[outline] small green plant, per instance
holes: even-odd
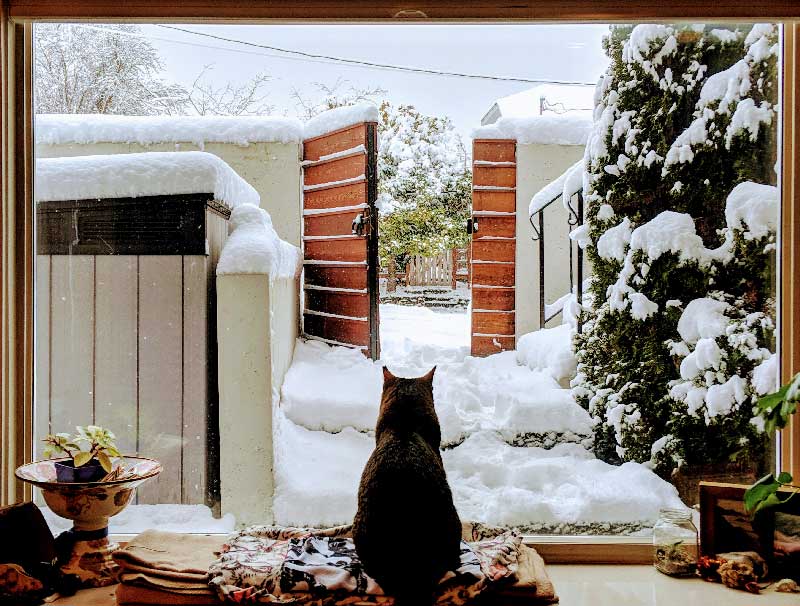
[[[759,511],[784,504],[800,491],[800,487],[792,485],[793,477],[787,472],[782,472],[776,478],[772,473],[762,478],[747,490],[744,495],[744,502],[746,510],[754,517]],[[779,492],[784,487],[794,488],[785,498],[781,499]]]
[[[761,398],[757,404],[757,412],[764,420],[765,433],[771,434],[787,425],[792,415],[796,413],[800,396],[800,372],[793,379],[778,390]],[[746,491],[744,497],[745,508],[752,516],[756,515],[759,511],[784,504],[800,491],[800,487],[792,485],[793,477],[787,472],[782,472],[776,477],[772,474],[763,477]],[[786,497],[782,499],[779,492],[784,487],[793,488]]]
[[[44,456],[50,458],[55,454],[71,456],[75,468],[83,466],[95,458],[107,473],[111,473],[113,469],[111,458],[121,456],[114,442],[116,437],[113,432],[95,425],[75,427],[78,433],[71,435],[67,433],[48,434],[43,440],[47,445],[44,451]]]
[[[800,399],[800,372],[793,379],[778,390],[759,399],[757,406],[758,414],[763,418],[765,423],[764,427],[766,432],[771,433],[784,428],[793,414],[797,411],[798,403]]]

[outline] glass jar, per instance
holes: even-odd
[[[692,509],[673,509],[659,510],[659,518],[653,529],[653,542],[654,564],[657,570],[671,576],[686,576],[693,575],[696,569],[699,550],[697,529],[692,520]]]

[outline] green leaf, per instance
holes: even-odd
[[[781,484],[788,484],[792,482],[793,478],[791,474],[787,472],[784,471],[779,474],[777,478],[777,482]]]
[[[777,482],[772,474],[768,474],[762,478],[748,489],[746,491],[744,495],[744,502],[746,511],[755,514],[760,508],[760,504],[771,495],[774,495],[780,486],[779,482]]]
[[[110,456],[117,457],[121,457],[122,455],[121,454],[115,446],[109,446],[106,450]]]
[[[75,454],[73,458],[74,466],[78,467],[82,466],[87,463],[92,459],[92,454],[89,452],[82,451]]]
[[[113,470],[113,466],[111,460],[108,455],[104,452],[97,452],[97,458],[104,470],[109,473]]]
[[[758,503],[752,513],[754,515],[763,509],[780,505],[782,502],[778,497],[776,493],[772,493]]]
[[[757,405],[760,412],[766,412],[768,413],[784,400],[785,395],[788,389],[788,385],[783,385],[778,391],[764,396],[758,400]]]

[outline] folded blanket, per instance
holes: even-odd
[[[378,585],[364,573],[353,546],[349,526],[327,529],[285,528],[261,526],[248,528],[234,536],[224,547],[219,559],[209,568],[209,584],[217,589],[220,598],[240,603],[267,603],[312,606],[344,606],[348,604],[374,604],[389,606],[394,605],[394,597],[384,595]],[[463,546],[461,568],[443,579],[437,599],[438,606],[458,606],[474,598],[491,584],[506,580],[510,585],[517,570],[517,557],[521,541],[514,533],[506,533]],[[408,574],[413,578],[413,561]]]
[[[136,537],[124,547],[115,551],[112,555],[115,562],[121,566],[119,577],[122,584],[126,586],[161,592],[161,601],[166,602],[164,595],[182,596],[189,600],[193,597],[201,600],[216,601],[215,594],[208,586],[208,567],[215,561],[224,541],[222,537],[214,536],[179,534],[152,530],[148,530]],[[135,596],[128,601],[134,603],[146,603],[134,600]],[[171,596],[170,600],[179,599]]]
[[[125,546],[113,552],[113,560],[121,566],[139,570],[151,570],[162,576],[191,580],[206,575],[209,567],[216,559],[216,555],[223,541],[217,536],[182,534],[153,530],[147,530],[136,537]]]

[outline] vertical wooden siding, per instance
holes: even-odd
[[[208,341],[209,268],[213,260],[207,256],[58,255],[37,257],[37,365],[36,440],[51,431],[73,431],[75,426],[94,423],[111,428],[117,435],[121,451],[155,457],[164,463],[164,473],[138,490],[139,503],[206,503],[208,475],[207,429],[210,399],[208,373],[208,351],[214,349]]]
[[[478,227],[472,236],[471,249],[472,274],[471,353],[475,356],[485,356],[502,351],[514,349],[515,345],[516,189],[516,142],[512,140],[474,140],[473,145],[473,179],[472,208],[473,224],[477,221]]]

